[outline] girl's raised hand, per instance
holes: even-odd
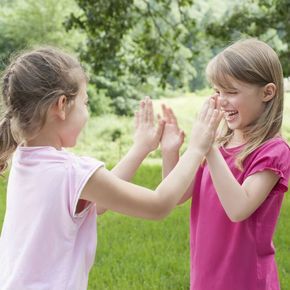
[[[195,124],[193,127],[188,149],[197,150],[203,154],[206,155],[210,149],[214,141],[217,129],[223,116],[223,112],[221,110],[219,102],[218,95],[214,95],[208,99],[204,104],[199,115]]]
[[[154,114],[152,102],[149,97],[144,97],[146,98],[140,102],[139,112],[138,110],[135,114],[135,125],[134,144],[140,148],[144,149],[148,153],[157,149],[161,138],[164,127],[164,120],[159,119],[156,127],[155,125]]]
[[[172,109],[166,105],[162,104],[162,109],[163,119],[165,122],[164,128],[161,140],[161,149],[162,153],[170,152],[179,151],[180,148],[184,141],[184,137],[185,137],[184,131],[180,130],[176,117]],[[160,118],[162,117],[158,116],[160,120]]]

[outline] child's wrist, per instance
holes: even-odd
[[[196,148],[187,148],[185,152],[183,153],[185,154],[189,154],[191,156],[195,156],[200,158],[204,158],[206,153],[204,150]]]
[[[206,159],[212,155],[212,153],[213,155],[215,151],[218,150],[218,146],[214,143],[213,143],[209,150],[206,154],[205,157]]]
[[[141,144],[136,143],[135,142],[131,148],[131,150],[137,154],[145,157],[151,152],[150,148]]]
[[[170,149],[162,148],[161,146],[161,154],[163,157],[175,155],[179,155],[179,149]]]

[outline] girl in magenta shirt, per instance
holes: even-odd
[[[266,43],[253,39],[248,39],[231,45],[211,60],[207,68],[207,76],[219,98],[224,115],[224,126],[211,150],[205,155],[205,161],[200,167],[191,185],[179,203],[180,204],[192,197],[190,224],[190,290],[280,290],[275,257],[275,250],[272,240],[284,194],[287,191],[290,171],[290,148],[280,135],[283,109],[283,77],[281,65],[276,54]],[[164,176],[166,176],[178,159],[178,151],[183,141],[184,134],[178,128],[175,117],[171,109],[164,106],[163,111],[167,123],[161,140],[163,157]]]

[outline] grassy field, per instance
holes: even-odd
[[[95,264],[90,274],[88,290],[163,290],[167,289],[178,290],[185,290],[189,288],[189,214],[190,202],[175,209],[168,218],[161,222],[144,221],[119,215],[114,213],[107,213],[98,219],[98,246]],[[78,145],[73,151],[101,159],[111,166],[116,162],[120,156],[129,148],[131,141],[132,120],[127,118],[118,118],[114,116],[106,116],[91,119]],[[285,198],[275,237],[275,243],[277,251],[277,260],[282,290],[290,290],[290,227],[289,223],[290,213],[290,197],[288,192]],[[157,109],[162,101],[174,107],[182,128],[189,134],[192,121],[204,98],[190,95],[186,97],[154,101],[155,106]],[[159,183],[161,178],[160,153],[156,152],[149,157],[138,171],[134,179],[136,183],[153,188]],[[6,179],[1,178],[0,183],[0,230],[4,218]],[[290,103],[288,94],[286,99],[285,114],[283,130],[285,136],[290,140]],[[121,131],[121,137],[116,142],[112,142],[112,137],[116,129]]]

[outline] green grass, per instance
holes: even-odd
[[[188,289],[189,285],[189,242],[188,219],[189,214],[188,205],[175,210],[166,220],[160,222],[148,221],[121,216],[119,214],[111,213],[106,214],[98,219],[98,247],[95,265],[90,275],[89,284],[89,289],[127,290],[152,289],[152,290],[169,289]],[[135,178],[135,182],[151,188],[155,187],[160,182],[161,174],[160,167],[155,165],[146,165],[139,170]]]
[[[184,290],[189,288],[189,215],[190,201],[185,204],[175,209],[167,219],[158,222],[148,221],[126,217],[115,213],[107,213],[98,219],[98,244],[95,264],[90,274],[88,290],[163,290],[167,289],[178,290]],[[131,135],[133,123],[131,118],[119,118],[115,116],[104,116],[91,119],[78,145],[74,150],[77,153],[95,157],[104,161],[108,164],[114,164],[119,158],[131,146]],[[275,237],[275,243],[277,251],[276,260],[277,260],[282,290],[290,290],[290,190],[285,197]],[[195,115],[205,98],[189,95],[184,97],[153,101],[157,111],[161,102],[171,105],[175,110],[182,127],[188,135]],[[153,188],[161,181],[160,153],[156,152],[150,156],[143,166],[139,169],[134,179],[136,183]],[[6,179],[0,177],[0,231],[4,220],[5,204]],[[286,96],[283,132],[290,141],[290,94]],[[116,128],[122,132],[121,138],[112,143],[112,136]]]

